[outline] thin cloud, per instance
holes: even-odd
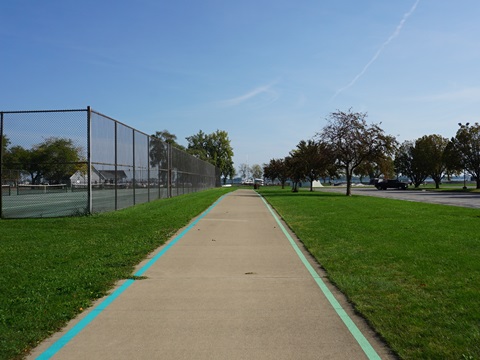
[[[265,104],[269,104],[272,103],[278,99],[278,93],[274,90],[272,88],[274,84],[270,84],[266,85],[260,86],[252,90],[247,93],[237,97],[221,101],[220,100],[217,104],[223,107],[230,107],[239,105],[252,99],[260,95],[266,94]]]
[[[354,85],[365,73],[369,68],[377,59],[381,54],[385,48],[387,46],[399,35],[404,25],[407,20],[414,12],[419,4],[420,0],[416,0],[416,1],[410,10],[406,13],[404,15],[398,26],[397,26],[395,30],[385,42],[381,46],[372,58],[364,67],[360,73],[356,75],[350,83],[338,90],[335,94],[331,99],[332,101],[342,92],[348,89]]]

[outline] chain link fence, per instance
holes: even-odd
[[[109,117],[87,108],[75,110],[30,111],[0,112],[0,174],[2,187],[0,206],[2,218],[26,218],[72,216],[116,210],[155,200],[208,189],[219,185],[219,173],[214,166],[172,146]]]

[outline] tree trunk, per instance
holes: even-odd
[[[297,184],[296,180],[294,183],[293,181],[293,185],[292,192],[296,192],[294,193],[298,192]]]
[[[351,196],[351,187],[352,175],[347,168],[347,172],[346,176],[347,180],[347,185],[346,196]]]

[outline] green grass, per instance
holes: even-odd
[[[295,194],[288,189],[284,190],[262,187],[260,192],[285,220],[319,262],[326,270],[331,281],[336,284],[355,306],[356,310],[364,316],[402,359],[480,359],[480,210],[359,196],[348,197],[338,194],[305,191]]]
[[[144,259],[146,255],[161,245],[177,231],[212,204],[219,196],[235,188],[220,188],[136,206],[121,211],[85,217],[49,219],[0,220],[0,359],[21,358],[33,347],[54,332],[59,330],[71,319],[91,305],[93,301],[106,294],[119,279],[133,278],[134,266]]]

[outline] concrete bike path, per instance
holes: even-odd
[[[252,190],[237,190],[224,197],[179,235],[158,250],[154,257],[140,265],[140,273],[147,278],[140,280],[129,280],[119,286],[115,292],[73,322],[61,333],[57,334],[34,350],[30,358],[45,359],[278,359],[390,359],[389,352],[354,315],[338,294],[332,295],[335,290],[324,284],[318,265],[311,265],[293,239],[264,200]]]

